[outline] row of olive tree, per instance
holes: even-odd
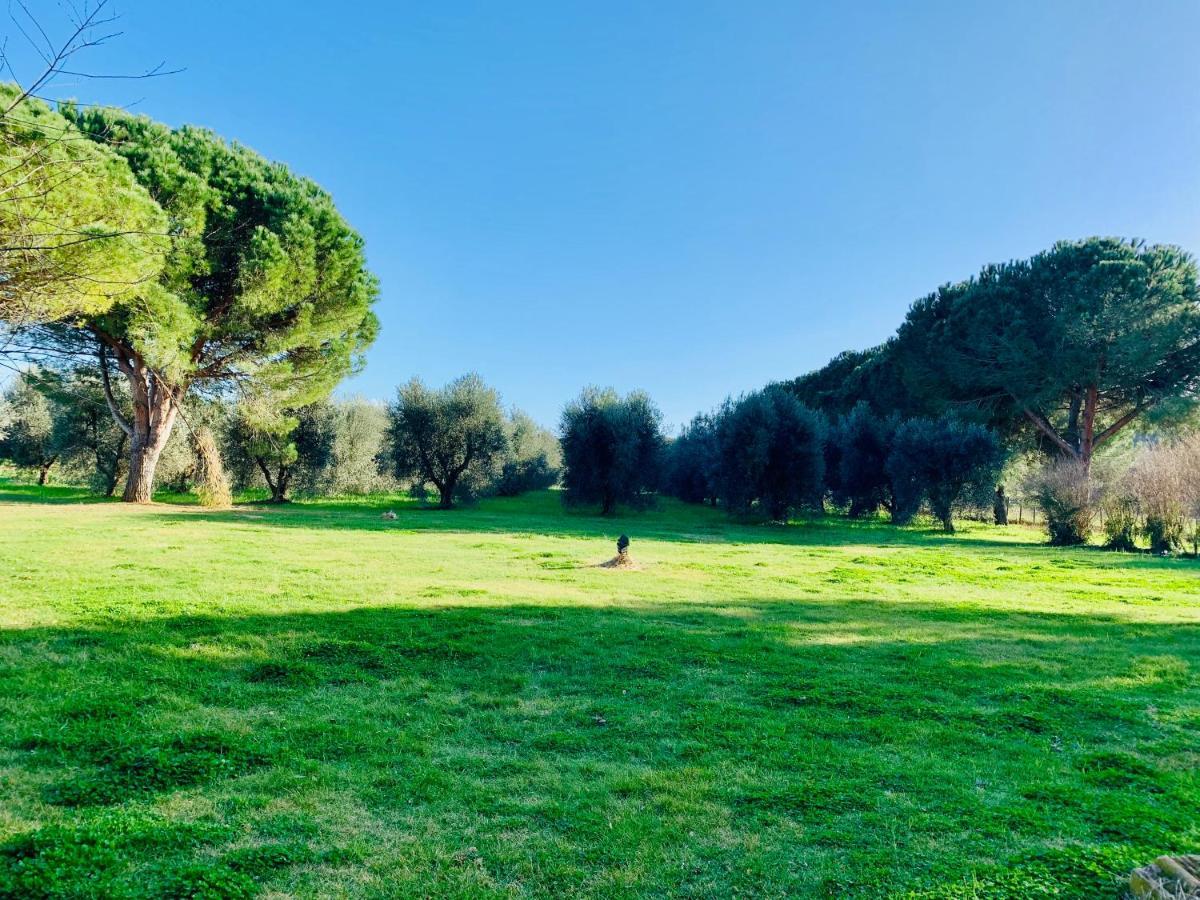
[[[162,487],[181,494],[197,488],[201,471],[196,442],[201,431],[211,433],[235,489],[266,489],[273,502],[283,502],[296,492],[312,495],[366,494],[394,489],[396,485],[379,464],[385,449],[387,419],[384,406],[360,399],[321,401],[285,414],[248,413],[242,406],[194,397],[179,412],[188,427],[174,430],[160,458],[157,481]],[[69,372],[30,369],[19,374],[0,398],[0,459],[32,471],[43,485],[53,473],[58,481],[88,485],[99,494],[113,496],[128,470],[128,437],[112,418],[102,385],[93,371],[82,369]],[[112,384],[112,392],[121,398],[122,384]]]
[[[99,380],[86,372],[64,373],[41,370],[27,370],[18,374],[0,398],[0,459],[34,472],[40,485],[47,483],[53,472],[63,472],[66,480],[86,482],[102,495],[111,496],[125,476],[128,454],[128,438],[113,422]],[[175,453],[168,455],[168,471]]]
[[[996,436],[983,426],[948,417],[933,419],[877,416],[863,403],[830,424],[825,415],[809,408],[783,387],[775,386],[726,403],[716,414],[697,417],[670,446],[667,489],[685,501],[719,503],[736,515],[756,515],[783,522],[802,509],[822,509],[827,497],[856,517],[887,509],[894,523],[907,523],[926,505],[948,531],[953,531],[953,517],[968,490],[991,486],[1002,456]]]

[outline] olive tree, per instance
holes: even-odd
[[[387,409],[384,404],[357,397],[334,402],[334,437],[329,464],[318,486],[319,491],[336,495],[364,495],[395,490],[394,478],[385,470],[386,457],[391,457],[386,448],[388,425]]]
[[[429,389],[417,378],[398,389],[396,399],[389,409],[389,435],[393,466],[397,477],[414,479],[421,483],[432,483],[438,491],[440,508],[450,509],[457,499],[468,499],[486,490],[496,478],[508,444],[499,395],[473,373],[459,378],[440,389]]]
[[[619,503],[640,509],[653,502],[653,492],[659,488],[664,442],[661,413],[645,392],[635,391],[621,397],[612,389],[589,387],[565,407],[561,417],[560,430],[564,469],[563,476],[563,503],[576,506],[599,506],[602,515],[613,515]]]
[[[55,420],[60,411],[58,402],[46,383],[44,374],[33,371],[20,372],[3,396],[7,426],[0,438],[0,458],[6,458],[17,467],[36,469],[39,486],[46,484],[51,469],[63,453],[62,435],[55,429]]]
[[[836,448],[835,458],[837,466],[835,495],[838,500],[848,504],[851,518],[874,514],[882,505],[890,512],[894,511],[894,494],[887,467],[887,462],[899,422],[895,417],[876,414],[865,402],[859,402],[834,427],[830,436],[830,445]]]
[[[895,497],[893,520],[899,525],[911,519],[924,501],[928,501],[931,510],[948,533],[954,532],[953,515],[965,492],[976,486],[990,487],[1002,460],[999,443],[994,433],[981,425],[963,422],[951,416],[934,420],[917,418],[901,422],[895,433],[886,466]]]
[[[318,482],[331,462],[336,431],[336,412],[329,401],[319,401],[296,410],[286,410],[276,415],[270,415],[256,409],[243,407],[232,417],[226,442],[229,467],[237,483],[243,487],[253,483],[256,472],[261,475],[270,493],[270,503],[287,503],[290,499],[290,492],[297,482],[310,489]]]
[[[106,497],[113,496],[124,475],[128,453],[128,437],[113,420],[98,374],[93,369],[81,368],[68,373],[58,384],[55,392],[58,400],[55,418],[55,441],[63,450],[62,464],[73,476],[87,481],[96,492]],[[128,403],[127,394],[118,387],[115,400],[124,408]]]
[[[800,403],[791,393],[780,387],[769,387],[726,403],[719,417],[717,431],[720,495],[723,503],[730,512],[743,515],[756,513],[773,521],[786,521],[797,509],[820,506],[825,490],[825,446],[827,427],[823,416]]]
[[[664,479],[665,491],[675,497],[689,503],[707,502],[715,506],[719,493],[719,450],[717,438],[717,418],[711,415],[698,414],[667,447]]]
[[[550,488],[557,483],[561,475],[562,463],[562,453],[558,440],[551,432],[537,424],[530,416],[519,410],[513,410],[506,420],[507,446],[502,466],[495,485],[495,492],[502,496],[516,496],[525,492]]]

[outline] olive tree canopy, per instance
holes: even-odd
[[[613,389],[587,388],[563,410],[560,428],[564,468],[563,481],[565,503],[576,506],[598,504],[603,515],[611,515],[620,502],[637,509],[653,502],[653,493],[659,486],[665,443],[661,425],[662,415],[647,394],[636,390],[621,398]]]
[[[396,476],[434,484],[439,494],[441,508],[450,509],[456,500],[475,495],[490,486],[498,474],[507,443],[505,423],[498,394],[472,372],[437,390],[431,389],[415,378],[398,390],[396,400],[389,409],[391,449]]]

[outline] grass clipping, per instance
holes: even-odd
[[[616,556],[609,560],[597,566],[601,568],[632,570],[639,570],[641,567],[631,559],[627,550],[621,550]]]
[[[1149,900],[1200,900],[1200,856],[1185,856],[1177,857],[1161,856],[1151,865],[1135,870],[1130,879],[1131,897]]]
[[[198,461],[198,478],[197,493],[201,507],[212,509],[228,509],[232,507],[232,494],[230,482],[223,465],[219,448],[212,430],[207,427],[201,427],[195,431],[193,438]]]

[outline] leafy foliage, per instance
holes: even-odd
[[[807,406],[823,413],[831,419],[849,414],[857,405],[864,404],[878,416],[911,416],[925,411],[919,399],[913,396],[904,381],[896,357],[896,340],[892,339],[882,345],[863,351],[845,351],[837,355],[824,367],[781,385]]]
[[[334,401],[335,432],[329,464],[316,488],[318,492],[341,496],[388,492],[396,487],[393,478],[384,471],[385,457],[390,455],[385,447],[388,428],[388,417],[385,405],[360,398]]]
[[[438,490],[441,508],[450,508],[456,500],[471,499],[486,490],[496,476],[508,443],[498,394],[473,373],[459,378],[439,390],[431,390],[416,378],[398,390],[396,400],[389,409],[389,431],[392,460],[397,477],[432,483]]]
[[[529,491],[545,489],[554,486],[561,476],[562,464],[561,446],[553,434],[540,426],[526,414],[515,409],[506,420],[507,447],[503,463],[495,485],[495,492],[501,496],[516,496]]]
[[[890,511],[894,510],[894,495],[887,467],[887,462],[899,422],[895,416],[883,416],[873,411],[865,401],[860,401],[832,428],[830,444],[837,447],[836,461],[837,465],[835,497],[841,502],[848,503],[850,517],[856,517],[873,514],[882,506]]]
[[[243,404],[232,417],[225,445],[230,469],[238,485],[244,488],[257,482],[260,475],[270,491],[272,502],[287,502],[290,490],[298,482],[310,489],[320,481],[331,464],[336,433],[336,413],[330,401],[320,401],[295,410],[286,410],[274,415],[268,414],[250,404]]]
[[[650,505],[660,482],[664,440],[661,427],[662,415],[646,393],[634,391],[621,398],[614,390],[590,387],[564,408],[560,426],[563,462],[564,502],[574,506],[599,505],[603,515],[612,515],[621,503],[636,509]]]
[[[92,370],[80,368],[65,374],[56,384],[55,443],[63,449],[62,467],[77,477],[81,474],[96,492],[106,497],[112,496],[125,473],[128,453],[128,437],[113,419],[98,375]],[[127,409],[127,394],[118,388],[114,393],[114,402]]]
[[[131,437],[131,463],[125,499],[148,501],[157,459],[173,429],[180,405],[196,385],[212,392],[234,385],[272,409],[298,408],[323,397],[354,367],[378,328],[370,307],[377,293],[376,280],[366,271],[362,240],[341,218],[328,195],[313,183],[205,130],[186,126],[175,130],[147,119],[112,109],[66,110],[73,123],[93,142],[115,148],[137,180],[166,211],[174,238],[160,277],[105,310],[60,320],[38,332],[39,344],[58,342],[61,350],[94,360],[99,350],[105,371],[110,358],[129,385],[132,416],[121,423]]]
[[[137,183],[125,162],[105,143],[84,140],[74,122],[33,97],[16,102],[22,93],[15,85],[0,83],[0,134],[0,300],[0,321],[18,325],[104,312],[157,277],[168,248],[166,216],[143,185]]]
[[[983,485],[989,492],[1001,462],[1000,448],[994,433],[980,425],[963,422],[951,416],[935,420],[916,418],[905,421],[896,429],[886,467],[894,495],[894,520],[899,523],[909,521],[926,500],[946,532],[954,532],[953,515],[964,492],[970,485]]]
[[[1012,432],[1032,427],[1049,448],[1088,467],[1095,452],[1153,405],[1200,389],[1200,289],[1195,261],[1180,248],[1107,238],[1062,242],[1028,260],[986,267],[976,279],[944,287],[914,304],[898,334],[898,356],[907,385],[931,406],[969,409]]]
[[[667,447],[664,487],[667,493],[689,503],[716,502],[719,495],[719,468],[720,462],[717,426],[717,419],[712,415],[698,414]]]
[[[1059,546],[1072,546],[1088,543],[1092,526],[1101,497],[1101,487],[1079,461],[1068,458],[1050,461],[1031,480],[1031,486],[1045,515],[1051,544]]]
[[[49,470],[61,456],[63,434],[55,428],[55,419],[59,409],[48,384],[48,376],[34,371],[27,371],[19,374],[5,393],[4,402],[7,425],[0,437],[0,458],[6,458],[17,466],[37,469],[40,483],[45,483]]]
[[[771,387],[726,404],[719,417],[717,427],[720,467],[720,497],[727,509],[736,514],[757,513],[774,521],[786,521],[797,509],[820,506],[824,491],[826,423],[823,417],[802,404],[790,393],[780,387]]]

